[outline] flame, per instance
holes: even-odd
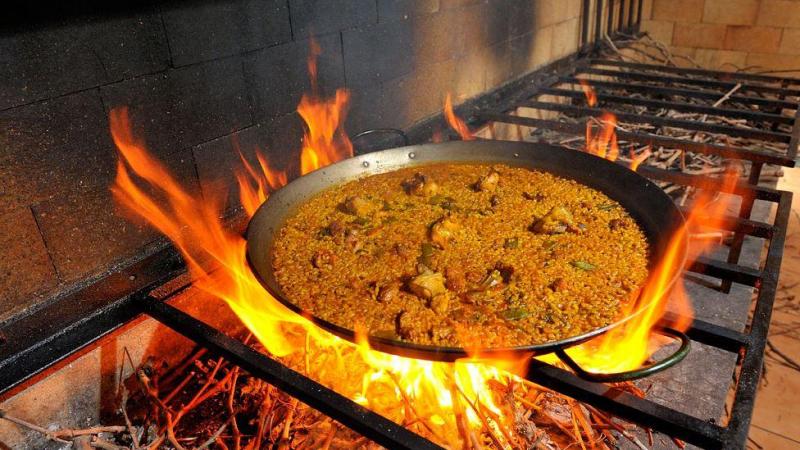
[[[474,136],[464,121],[459,118],[454,112],[450,93],[447,93],[445,98],[444,113],[446,120],[451,127],[458,133],[462,140],[474,140]]]
[[[584,93],[587,100],[587,104],[591,107],[597,106],[597,97],[595,91],[587,81],[582,79],[578,79],[579,83]]]
[[[684,249],[691,230],[701,228],[721,228],[722,224],[712,218],[724,216],[731,197],[722,197],[712,202],[710,191],[703,191],[698,195],[686,220],[686,225],[678,229],[670,236],[662,259],[650,273],[645,285],[635,293],[638,299],[633,299],[624,307],[622,317],[636,313],[634,317],[597,338],[568,350],[568,354],[586,369],[603,373],[626,371],[640,367],[654,351],[669,341],[659,337],[657,328],[669,303],[677,319],[668,325],[680,331],[687,330],[693,319],[691,300],[681,282],[670,285],[673,273],[682,271]],[[595,133],[591,122],[586,125],[586,152],[613,161],[620,155],[616,135],[617,119],[611,112],[603,112],[599,121],[601,125],[600,130]],[[694,241],[688,259],[692,260],[709,249],[713,242]],[[648,148],[637,157],[632,151],[630,169],[635,171],[650,155],[652,151]],[[582,80],[581,85],[591,106],[596,105],[596,96],[592,88]],[[727,172],[723,179],[723,190],[738,180],[737,172]],[[554,356],[546,355],[540,359],[552,363],[558,362]]]
[[[297,108],[299,114],[306,124],[306,128],[301,153],[301,174],[305,174],[343,159],[353,157],[353,147],[343,128],[350,97],[349,91],[342,89],[337,89],[333,98],[325,98],[319,95],[319,89],[317,81],[317,68],[316,59],[321,53],[321,49],[315,40],[311,38],[310,45],[311,50],[307,62],[312,90],[310,94],[304,94]]]
[[[614,161],[618,158],[619,154],[616,132],[617,121],[616,116],[608,112],[604,112],[600,118],[601,129],[595,134],[592,121],[587,122],[586,129],[586,152],[593,154],[599,157]]]
[[[229,229],[221,220],[224,195],[201,198],[190,193],[176,181],[163,165],[147,152],[144,142],[134,134],[126,108],[116,108],[110,112],[111,134],[119,152],[116,180],[111,188],[116,201],[126,209],[144,219],[173,241],[183,256],[196,287],[224,301],[261,343],[266,352],[293,367],[302,367],[307,375],[387,417],[401,423],[406,422],[409,407],[426,423],[414,426],[442,444],[460,441],[459,426],[464,425],[453,417],[462,417],[467,426],[479,432],[485,425],[474,409],[463,408],[465,403],[479,404],[494,416],[493,421],[510,421],[504,427],[513,426],[513,417],[502,413],[489,387],[492,382],[508,383],[517,377],[506,372],[498,365],[483,364],[472,360],[443,363],[404,358],[372,350],[362,335],[357,343],[348,342],[320,329],[305,318],[289,310],[266,292],[251,271],[246,259],[246,243],[243,237]],[[352,146],[342,130],[349,92],[338,90],[333,98],[323,98],[314,88],[311,94],[303,96],[297,111],[306,122],[301,154],[301,174],[306,173],[352,155]],[[287,183],[287,173],[274,170],[265,156],[256,151],[257,164],[251,164],[240,152],[242,167],[237,174],[241,202],[249,217],[268,197],[270,192]],[[309,71],[314,77],[316,65],[309,59]]]
[[[514,415],[505,413],[490,387],[497,382],[509,385],[522,380],[510,372],[523,365],[524,361],[506,357],[490,362],[481,361],[476,357],[451,363],[430,362],[391,355],[372,350],[361,332],[357,344],[345,341],[322,330],[300,315],[293,313],[266,292],[251,271],[246,259],[244,238],[227,227],[220,218],[224,209],[223,195],[202,198],[185,190],[160,163],[147,152],[144,142],[135,135],[126,108],[115,108],[110,113],[111,133],[120,155],[112,191],[118,203],[147,221],[172,241],[182,254],[197,287],[224,301],[260,342],[266,352],[352,399],[399,423],[408,423],[409,411],[414,410],[415,424],[409,426],[441,443],[460,442],[464,425],[477,431],[502,423],[505,429],[514,427]],[[622,370],[637,367],[646,359],[651,329],[662,313],[670,268],[679,263],[680,243],[689,231],[682,229],[676,232],[665,258],[653,273],[642,294],[647,310],[621,327],[596,340],[569,351],[578,362],[593,370]],[[353,155],[352,145],[343,131],[349,97],[347,90],[337,90],[333,98],[321,97],[316,85],[316,57],[320,50],[313,44],[308,70],[312,78],[312,92],[301,99],[297,110],[306,123],[300,158],[301,175]],[[265,157],[257,153],[257,166],[242,157],[242,169],[237,173],[241,202],[249,216],[268,198],[269,192],[287,183],[287,173],[274,170]],[[606,156],[614,155],[616,142],[611,126],[611,132],[601,132],[595,148],[605,150]],[[472,137],[465,125],[454,116],[448,95],[445,113],[465,140]],[[467,406],[476,404],[490,412],[490,423]],[[697,225],[713,226],[692,214],[689,220]],[[714,208],[724,208],[723,202],[716,202]],[[698,202],[707,210],[710,202]]]

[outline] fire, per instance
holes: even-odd
[[[353,156],[353,147],[343,128],[350,97],[349,91],[342,89],[337,89],[334,97],[329,99],[320,96],[317,81],[317,68],[316,59],[321,53],[321,49],[314,39],[311,39],[311,51],[307,62],[311,85],[312,93],[303,95],[297,109],[307,128],[303,141],[301,156],[301,175]]]
[[[619,149],[617,141],[616,130],[617,123],[616,116],[608,112],[604,112],[600,119],[601,129],[595,134],[593,130],[593,125],[591,121],[586,124],[586,152],[593,154],[599,157],[614,161],[619,157]]]
[[[508,371],[525,362],[510,357],[488,363],[472,359],[443,363],[404,358],[372,350],[362,335],[357,343],[345,341],[322,330],[303,317],[290,311],[265,291],[247,265],[244,238],[227,227],[221,219],[225,195],[203,199],[185,190],[160,163],[147,152],[145,144],[133,131],[126,108],[116,108],[110,114],[111,133],[120,155],[112,191],[117,202],[149,223],[170,239],[181,252],[197,287],[225,302],[272,356],[358,402],[443,444],[462,442],[467,449],[469,431],[488,430],[504,449],[512,445],[505,430],[514,429],[514,416],[506,412],[494,386],[527,386]],[[669,269],[678,263],[679,245],[688,230],[677,230],[667,255],[642,291],[647,309],[634,320],[596,340],[569,351],[578,362],[593,370],[625,370],[637,367],[647,358],[651,329],[663,312]],[[322,97],[316,86],[316,56],[321,50],[314,43],[308,65],[312,80],[312,92],[301,99],[297,110],[306,123],[300,158],[302,175],[352,155],[353,148],[343,129],[349,98],[349,91],[337,90],[333,98]],[[237,175],[242,206],[250,217],[271,192],[287,183],[287,174],[271,167],[267,159],[258,152],[256,165],[242,157],[242,168]],[[607,156],[619,154],[612,127],[596,136],[595,148]],[[466,139],[473,138],[466,125],[454,115],[448,94],[445,111],[449,122]],[[693,214],[689,221],[696,225],[705,225]],[[716,202],[713,208],[724,208],[723,202]]]
[[[587,104],[591,107],[597,106],[597,97],[595,92],[593,88],[589,84],[586,80],[580,79],[579,83],[582,89],[587,100]]]
[[[224,195],[212,198],[201,198],[190,193],[146,150],[145,143],[133,132],[127,109],[118,107],[110,112],[110,126],[113,139],[119,151],[116,180],[111,188],[117,203],[147,221],[172,241],[182,254],[196,286],[226,303],[264,347],[265,351],[292,367],[300,367],[309,376],[362,404],[400,423],[411,422],[409,408],[425,422],[414,426],[441,443],[458,442],[465,426],[478,432],[485,427],[498,427],[499,422],[510,421],[504,427],[512,426],[513,418],[503,414],[490,390],[490,383],[506,383],[514,377],[496,366],[481,364],[467,360],[450,363],[439,363],[399,357],[372,350],[363,338],[358,345],[338,338],[322,330],[303,317],[290,311],[265,291],[247,265],[245,238],[231,230],[221,220]],[[301,170],[303,174],[352,155],[352,146],[342,129],[349,93],[345,90],[338,90],[333,98],[323,98],[314,88],[311,94],[303,96],[297,110],[306,122],[301,155]],[[257,164],[252,164],[242,156],[242,168],[237,174],[242,206],[249,217],[268,198],[269,193],[287,183],[287,173],[274,170],[264,156],[257,152]],[[487,425],[477,412],[479,408],[494,417]],[[310,58],[309,67],[312,77],[317,72]]]
[[[444,109],[444,114],[447,122],[459,135],[464,140],[473,140],[474,136],[464,121],[459,118],[454,112],[450,93],[446,94]]]

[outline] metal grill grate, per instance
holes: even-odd
[[[473,113],[477,125],[505,123],[581,136],[586,132],[585,123],[572,123],[514,115],[517,108],[523,107],[589,117],[600,114],[600,109],[543,100],[540,95],[579,99],[585,95],[574,87],[580,77],[606,77],[591,82],[606,110],[631,106],[658,108],[758,122],[762,126],[752,129],[616,111],[620,120],[758,140],[783,145],[783,151],[756,150],[721,144],[708,144],[640,131],[618,131],[619,140],[645,145],[675,147],[688,151],[743,161],[750,165],[750,179],[724,191],[742,199],[738,216],[725,217],[723,227],[735,235],[727,259],[701,258],[686,270],[721,280],[723,290],[735,282],[757,289],[752,322],[745,333],[696,319],[687,334],[695,341],[739,356],[739,375],[728,423],[724,426],[700,419],[670,407],[618,391],[612,386],[584,381],[568,371],[535,360],[530,363],[529,380],[612,413],[699,446],[711,448],[743,448],[747,436],[762,364],[791,208],[791,193],[758,185],[764,164],[794,166],[800,140],[798,101],[800,80],[742,73],[732,73],[585,58],[567,60],[556,75],[530,77],[508,96]],[[20,320],[0,329],[0,393],[5,391],[142,312],[146,314],[367,437],[389,448],[420,449],[440,447],[363,407],[160,300],[149,296],[150,291],[183,270],[173,250],[165,250],[92,286],[47,305]],[[641,20],[641,1],[583,0],[582,51],[595,50],[606,34],[635,33]],[[643,166],[638,171],[653,180],[706,189],[725,190],[721,182],[709,177]],[[738,264],[745,235],[766,239],[766,259],[758,269]],[[776,212],[771,224],[749,218],[756,199],[774,205]],[[657,97],[629,97],[614,92],[620,88]],[[724,107],[707,104],[734,89]],[[783,109],[796,110],[793,118],[780,114]]]

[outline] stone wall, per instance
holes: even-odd
[[[302,93],[308,89],[306,65],[310,36],[314,36],[324,50],[319,62],[321,87],[328,92],[343,86],[353,91],[347,130],[350,134],[378,126],[403,128],[440,111],[444,94],[451,91],[459,102],[500,85],[577,49],[581,0],[229,0],[217,2],[191,0],[105,14],[78,14],[69,19],[22,24],[0,33],[0,279],[0,323],[133,256],[158,237],[152,230],[119,217],[107,189],[114,176],[116,154],[108,132],[107,116],[112,107],[129,105],[136,128],[143,132],[149,147],[191,191],[207,195],[223,187],[235,192],[231,171],[238,161],[231,141],[237,138],[246,154],[258,147],[266,151],[272,162],[295,172],[302,126],[294,111]]]
[[[655,38],[669,45],[674,53],[690,57],[704,67],[727,70],[746,69],[750,71],[790,70],[781,74],[793,76],[800,76],[800,1],[796,0],[644,0],[642,29],[648,32]]]

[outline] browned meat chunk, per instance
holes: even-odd
[[[411,195],[422,196],[427,197],[435,195],[438,191],[438,184],[430,177],[421,173],[416,173],[413,177],[403,182],[403,186],[407,193]]]
[[[498,183],[500,179],[500,175],[497,171],[493,170],[486,176],[480,178],[476,184],[476,188],[480,191],[487,192],[493,192],[496,190]]]
[[[445,279],[441,273],[435,272],[425,272],[415,277],[408,282],[408,288],[411,292],[419,297],[426,299],[430,299],[446,292]]]
[[[565,208],[560,206],[552,207],[549,212],[539,219],[535,221],[532,227],[532,231],[542,234],[560,234],[565,232],[569,229],[575,227],[575,223],[572,214]]]
[[[332,267],[336,260],[336,255],[330,251],[326,250],[319,250],[313,255],[311,263],[314,267],[319,269],[328,268]]]
[[[449,217],[444,217],[432,225],[430,235],[431,241],[439,247],[444,249],[447,245],[455,236],[455,232],[460,228],[458,224],[455,220]]]
[[[344,203],[344,207],[346,211],[350,213],[359,217],[366,217],[376,209],[372,203],[358,196],[351,196],[346,199]]]

